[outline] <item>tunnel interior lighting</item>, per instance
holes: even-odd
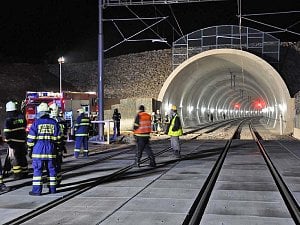
[[[188,111],[190,113],[193,111],[194,107],[190,105],[190,107],[189,105],[187,109]]]

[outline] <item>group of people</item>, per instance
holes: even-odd
[[[169,123],[169,117],[168,112],[165,112],[165,114],[163,118],[160,112],[160,111],[161,110],[156,110],[156,112],[152,112],[151,116],[152,126],[152,132],[155,134],[160,135],[161,133],[165,133],[168,125]]]
[[[26,132],[26,120],[24,116],[18,108],[15,102],[11,101],[6,104],[6,109],[7,115],[4,127],[4,139],[8,146],[8,157],[11,164],[13,175],[15,179],[21,179],[28,176],[28,164],[26,154],[32,159],[33,176],[32,179],[32,190],[29,195],[38,196],[42,194],[43,180],[43,169],[46,169],[47,173],[48,185],[50,194],[56,193],[56,189],[61,181],[61,165],[63,158],[63,153],[66,153],[65,143],[67,132],[66,124],[59,112],[57,104],[53,102],[48,104],[43,102],[37,107],[37,115],[36,119],[30,128],[28,134]],[[142,154],[144,149],[150,160],[150,167],[156,167],[155,157],[150,146],[150,135],[153,130],[152,125],[153,125],[151,115],[145,112],[145,107],[141,105],[138,113],[135,118],[133,130],[137,145],[135,161],[136,166],[140,166]],[[88,139],[91,126],[90,118],[84,113],[83,109],[79,109],[77,118],[74,126],[75,134],[75,139],[74,158],[78,158],[83,146],[83,155],[86,159],[89,153],[88,146]],[[166,127],[165,133],[171,137],[171,145],[174,155],[180,158],[180,150],[179,137],[183,133],[180,119],[177,113],[176,106],[172,106],[170,121]],[[120,123],[121,115],[116,108],[113,115],[115,126],[115,134],[120,137]],[[10,189],[3,183],[3,169],[0,161],[0,191],[7,191]]]
[[[4,139],[8,146],[8,153],[6,162],[9,162],[13,175],[15,179],[21,179],[27,177],[28,173],[28,163],[26,155],[28,155],[32,160],[33,175],[32,182],[32,191],[29,192],[30,195],[38,196],[42,194],[43,180],[43,169],[45,168],[47,172],[48,185],[49,189],[49,193],[56,193],[56,189],[61,181],[61,165],[63,157],[63,153],[66,153],[65,141],[67,132],[67,128],[64,119],[59,113],[59,108],[57,104],[53,102],[47,104],[43,102],[37,107],[37,114],[36,119],[26,134],[26,120],[24,116],[18,108],[16,102],[10,101],[6,104],[6,110],[7,114],[4,126]],[[74,157],[78,158],[82,144],[84,157],[88,157],[88,136],[90,125],[89,118],[84,114],[83,110],[78,110],[79,115],[74,126],[75,128],[75,140]],[[3,183],[3,169],[0,162],[0,191],[7,191],[10,189]],[[6,170],[11,169],[6,167]]]
[[[150,143],[150,134],[152,130],[152,124],[151,115],[145,112],[145,108],[143,104],[139,107],[139,111],[135,118],[133,129],[137,144],[137,148],[135,160],[135,165],[140,168],[141,159],[144,149],[150,160],[149,167],[156,167],[155,157],[151,148]],[[171,142],[171,146],[173,153],[177,158],[181,158],[181,150],[179,141],[179,137],[183,134],[182,126],[179,117],[177,113],[177,109],[174,104],[171,109],[171,117],[170,122],[167,126],[165,130],[165,134],[169,134]]]

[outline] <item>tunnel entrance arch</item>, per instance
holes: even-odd
[[[168,111],[171,104],[177,105],[184,127],[191,126],[208,121],[208,115],[212,115],[216,119],[222,119],[224,116],[228,118],[243,116],[254,116],[261,115],[269,126],[277,133],[284,134],[293,132],[293,103],[285,83],[278,72],[267,62],[263,59],[251,53],[242,50],[232,49],[218,49],[210,50],[197,54],[180,64],[170,75],[165,82],[159,94],[158,99],[161,103],[161,110],[164,112]]]

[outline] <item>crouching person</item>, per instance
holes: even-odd
[[[42,190],[43,184],[42,178],[43,168],[45,167],[48,173],[49,189],[49,193],[56,193],[56,154],[58,144],[59,146],[61,132],[60,131],[60,127],[57,121],[49,117],[49,109],[47,103],[41,103],[37,108],[38,115],[38,119],[33,123],[30,129],[27,137],[27,141],[29,157],[32,158],[33,176],[32,190],[28,195],[34,195],[38,196],[42,194]]]

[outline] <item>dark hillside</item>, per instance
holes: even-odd
[[[13,63],[15,64],[0,64],[0,75],[1,79],[0,82],[1,86],[0,105],[0,120],[1,128],[4,119],[5,113],[5,105],[7,101],[11,100],[15,100],[20,101],[24,99],[26,91],[46,91],[44,90],[53,91],[59,91],[59,79],[49,72],[46,65],[27,64],[17,63],[19,64]],[[64,89],[76,91],[76,88],[67,82],[63,82]]]
[[[110,109],[110,105],[119,103],[120,99],[138,97],[146,97],[157,98],[158,95],[165,81],[172,71],[172,54],[171,49],[160,50],[131,54],[104,59],[104,109]],[[26,91],[59,91],[59,64],[14,64],[0,64],[1,89],[0,102],[0,125],[2,128],[5,112],[5,105],[7,101],[13,99],[20,100],[24,99]],[[65,63],[62,67],[63,90],[70,91],[97,91],[98,69],[97,61],[91,61],[82,63]],[[300,89],[300,43],[290,42],[281,44],[280,57],[279,72],[286,83],[292,98]]]

